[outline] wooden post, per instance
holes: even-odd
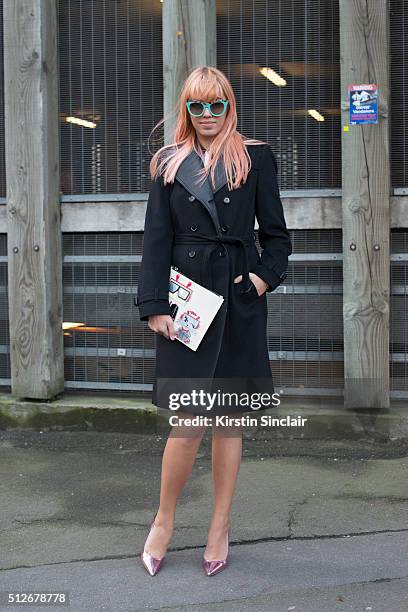
[[[57,13],[55,0],[3,0],[4,14],[4,69],[8,247],[8,270],[11,376],[12,394],[18,397],[49,399],[64,389],[64,367],[62,321],[62,266],[59,191],[58,84]]]
[[[164,100],[164,118],[168,117],[174,110],[183,84],[188,74],[193,68],[203,65],[209,65],[216,66],[216,0],[195,0],[189,3],[182,0],[163,0],[162,21],[163,43],[163,78]],[[171,144],[176,117],[172,116],[164,125],[164,134],[165,144]]]
[[[389,2],[385,0],[340,0],[341,107],[342,111],[342,192],[344,283],[343,309],[344,329],[345,407],[389,408],[389,304],[390,282],[390,221],[389,100],[390,96],[389,73],[390,52],[389,35]],[[378,84],[379,124],[363,125],[349,125],[349,103],[347,90],[348,84],[373,84]]]

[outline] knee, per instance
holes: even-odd
[[[196,425],[192,425],[188,423],[191,419],[191,415],[179,414],[177,421],[177,425],[173,426],[171,433],[172,437],[178,438],[182,441],[180,443],[187,448],[196,446],[197,444],[202,438],[206,430],[205,426]],[[187,422],[184,420],[187,419]]]

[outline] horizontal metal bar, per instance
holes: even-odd
[[[391,390],[390,392],[390,396],[391,398],[400,399],[408,399],[408,390]]]
[[[98,263],[121,262],[125,263],[132,262],[141,262],[143,256],[139,255],[66,255],[63,259],[63,263]],[[307,261],[318,262],[322,261],[326,262],[341,262],[343,258],[342,253],[297,253],[289,256],[289,263]]]
[[[116,285],[110,286],[103,285],[93,286],[95,285],[78,286],[64,285],[63,290],[64,294],[74,295],[76,294],[80,295],[85,294],[97,294],[101,295],[106,294],[112,295],[121,294],[137,294],[137,286],[120,286]]]
[[[395,195],[407,195],[408,193],[408,187],[401,187],[397,188],[393,188],[392,192],[394,196]]]
[[[273,294],[279,293],[286,294],[300,294],[302,295],[313,294],[320,295],[318,294],[327,295],[343,295],[343,286],[340,284],[335,284],[331,285],[327,284],[315,285],[295,284],[287,285],[280,284],[274,291],[270,293],[271,299],[273,298]]]
[[[110,348],[105,348],[101,347],[97,348],[93,347],[64,347],[64,355],[71,357],[79,356],[84,357],[94,357],[127,358],[131,357],[136,358],[155,358],[155,349],[136,349],[124,347]],[[121,355],[118,351],[125,351],[125,355]]]
[[[63,258],[63,263],[139,263],[142,259],[142,255],[65,255]]]
[[[136,349],[124,347],[110,348],[96,347],[64,347],[64,355],[68,357],[73,357],[77,356],[86,357],[103,357],[118,358],[116,357],[150,358],[154,359],[156,354],[155,349]],[[331,361],[340,362],[344,360],[344,353],[341,351],[317,351],[313,350],[303,351],[290,351],[268,351],[269,361]],[[408,349],[406,353],[396,352],[390,353],[390,362],[397,363],[408,363]],[[0,345],[0,354],[9,354],[9,345]],[[125,351],[124,355],[117,351]]]
[[[70,380],[64,382],[64,388],[94,389],[114,389],[118,390],[141,391],[151,391],[153,386],[152,384],[132,383],[119,383],[97,382],[75,381],[68,381]]]
[[[291,396],[289,395],[322,396],[344,396],[344,389],[337,388],[311,387],[304,387],[300,388],[296,387],[288,387],[280,386],[275,384],[275,390],[281,394]]]
[[[390,353],[390,361],[397,363],[408,363],[408,351],[405,353]]]
[[[337,284],[332,286],[324,284],[316,285],[294,284],[296,285],[279,285],[274,291],[270,293],[271,299],[275,293],[292,294],[299,294],[303,295],[312,294],[343,295],[342,285]],[[119,293],[128,294],[137,294],[137,286],[118,286],[116,285],[112,286],[100,285],[96,286],[92,285],[78,286],[64,285],[63,291],[67,294],[115,294]],[[402,292],[406,290],[405,286],[400,288]]]
[[[103,202],[126,201],[147,201],[149,196],[148,192],[144,193],[122,193],[100,194],[86,194],[64,195],[60,196],[60,203],[69,202]]]
[[[322,253],[294,253],[290,255],[288,259],[289,263],[294,262],[312,261],[313,262],[317,261],[332,262],[342,262],[343,258],[342,253]]]
[[[281,189],[280,194],[282,198],[305,198],[328,197],[342,197],[342,189],[332,188],[333,189],[328,188],[324,189],[309,189],[287,190]]]
[[[143,193],[122,193],[100,194],[65,194],[60,196],[60,202],[92,202],[115,201],[124,201],[147,200],[149,196],[149,192]],[[281,197],[299,198],[332,197],[342,197],[342,189],[301,189],[299,190],[280,190]]]
[[[11,379],[1,378],[0,379],[0,386],[11,386]]]
[[[293,351],[268,351],[270,361],[277,361],[281,360],[286,361],[314,361],[318,360],[325,361],[343,361],[344,357],[344,353],[340,351],[316,351],[312,350],[308,351]]]
[[[393,261],[408,261],[408,253],[405,253],[395,254],[394,253],[390,255],[390,260]]]

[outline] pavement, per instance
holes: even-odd
[[[284,411],[308,417],[306,428],[245,428],[243,454],[231,519],[230,562],[225,570],[212,578],[204,575],[201,564],[212,507],[211,454],[211,430],[207,430],[191,475],[178,503],[174,535],[161,571],[152,579],[138,560],[159,498],[161,459],[167,436],[162,419],[153,432],[151,420],[137,420],[150,426],[135,432],[129,416],[125,432],[119,415],[107,421],[92,419],[82,429],[71,420],[53,427],[49,411],[45,428],[32,419],[25,429],[10,418],[0,433],[0,610],[72,610],[76,612],[158,610],[255,610],[309,612],[356,611],[407,612],[408,602],[408,406],[398,402],[389,410],[347,411],[336,406],[311,401],[286,406]],[[69,606],[5,605],[8,592],[68,592]]]

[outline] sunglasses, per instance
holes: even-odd
[[[177,293],[180,299],[187,302],[191,295],[192,291],[189,289],[179,284],[173,280],[171,279],[169,282],[169,289],[170,293]]]
[[[198,117],[202,116],[206,108],[208,108],[212,116],[222,116],[225,112],[228,104],[228,100],[218,100],[211,103],[207,103],[199,101],[190,101],[186,102],[187,108],[191,116]]]

